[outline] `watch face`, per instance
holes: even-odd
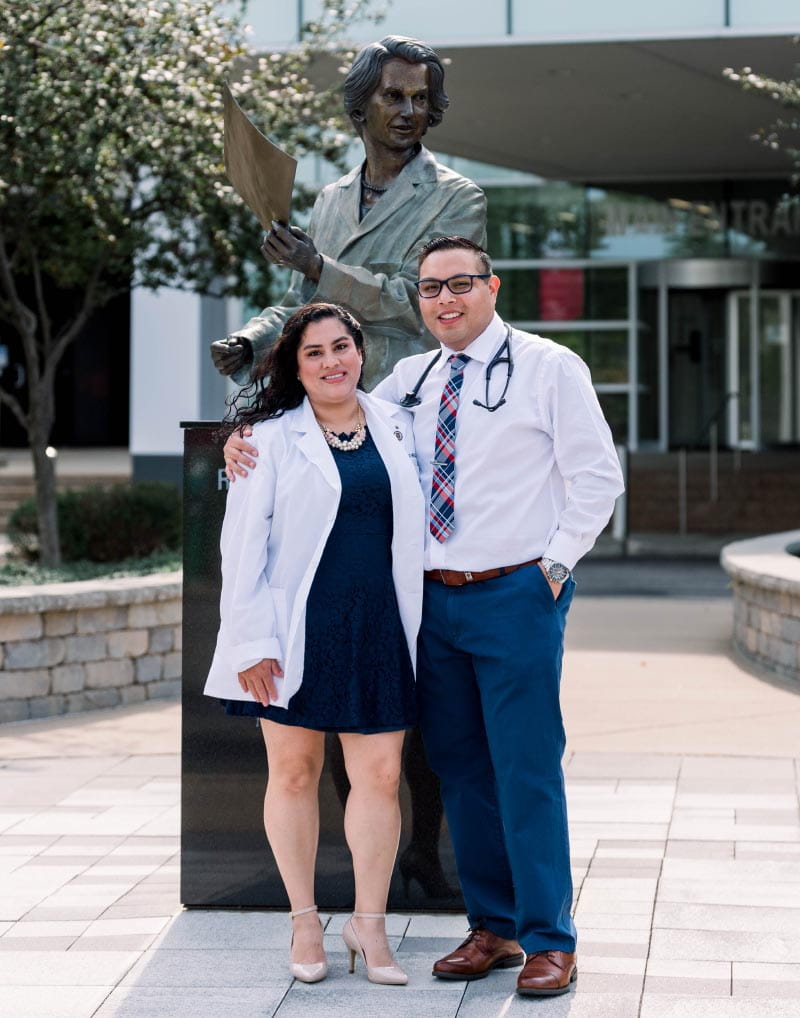
[[[546,571],[549,581],[563,583],[569,575],[569,569],[562,563],[552,561],[546,565]]]

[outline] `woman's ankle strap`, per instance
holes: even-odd
[[[318,906],[312,905],[290,913],[291,918],[293,919],[296,917],[318,911]]]
[[[380,919],[384,919],[387,913],[374,913],[356,912],[352,912],[353,917],[358,917]]]

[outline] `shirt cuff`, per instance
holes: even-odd
[[[314,301],[325,301],[345,303],[349,303],[353,284],[352,276],[342,269],[338,263],[322,254],[322,267],[313,297]]]
[[[277,638],[270,638],[250,642],[229,647],[228,654],[231,667],[238,673],[243,671],[264,659],[270,659],[280,660],[282,656],[280,644]]]
[[[585,544],[561,532],[557,532],[543,552],[542,557],[551,559],[565,565],[572,571],[575,565],[588,549]]]

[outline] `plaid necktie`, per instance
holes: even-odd
[[[454,530],[454,516],[455,462],[455,429],[460,391],[462,386],[464,368],[470,358],[464,355],[453,355],[449,358],[450,376],[442,392],[436,432],[430,507],[430,532],[442,544]]]

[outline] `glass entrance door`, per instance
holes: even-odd
[[[730,401],[728,420],[730,445],[751,449],[795,443],[800,437],[800,292],[761,290],[755,296],[752,291],[730,293],[729,298],[728,391],[735,394]]]

